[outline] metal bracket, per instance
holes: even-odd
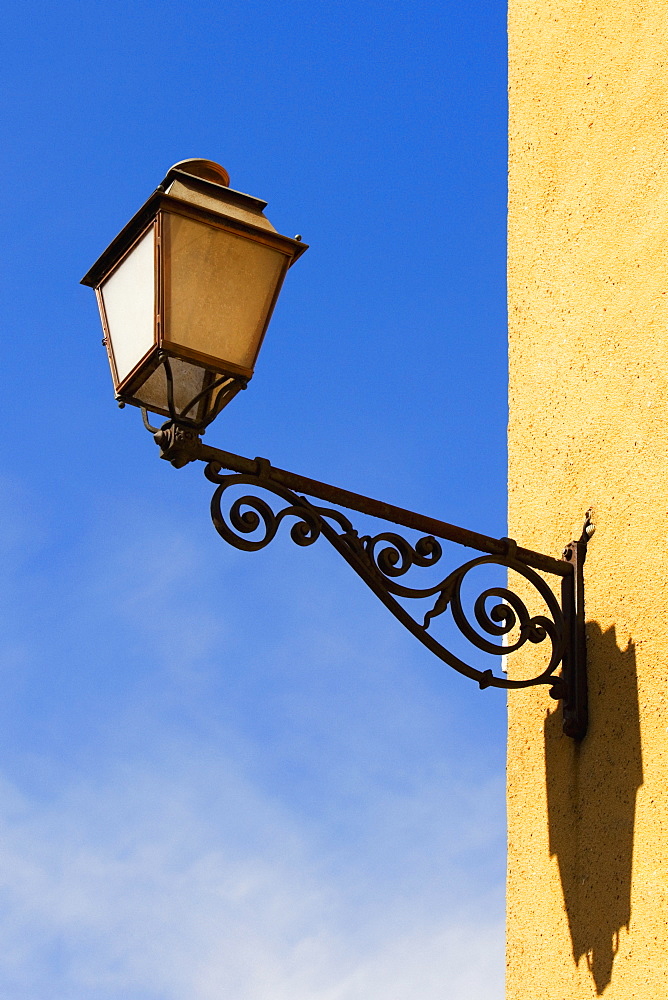
[[[565,688],[563,702],[563,730],[565,734],[579,740],[586,734],[588,722],[588,696],[586,664],[587,660],[584,603],[584,579],[583,568],[587,553],[587,545],[595,530],[591,509],[586,512],[581,538],[568,543],[562,556],[573,568],[573,573],[562,580],[562,606],[569,609],[566,617],[569,628],[568,642],[563,660],[562,672]]]
[[[581,538],[568,544],[562,560],[519,547],[511,538],[496,539],[273,467],[265,458],[250,459],[204,445],[193,429],[170,422],[154,435],[162,457],[179,468],[194,460],[206,462],[205,476],[217,486],[210,505],[214,527],[225,541],[243,551],[258,551],[272,542],[284,520],[291,520],[290,536],[297,545],[309,546],[323,535],[389,610],[429,650],[455,670],[476,681],[480,687],[513,689],[547,685],[553,698],[563,701],[563,730],[570,738],[583,739],[587,726],[587,690],[582,567],[593,526],[588,515]],[[447,613],[469,644],[487,654],[509,656],[529,643],[547,645],[548,653],[543,670],[529,679],[514,679],[472,666],[430,632],[431,622]],[[505,586],[486,587],[473,602],[473,616],[466,613],[462,587],[472,570],[489,565],[503,566],[524,580],[523,595],[529,588],[541,602],[541,613],[531,613],[523,596]],[[463,545],[484,553],[465,562],[428,587],[410,587],[399,581],[410,569],[435,567],[444,553],[439,539]],[[413,542],[394,531],[361,536],[341,511],[313,503],[312,497],[420,532],[422,536]],[[428,602],[425,614],[413,616],[402,602],[409,600]],[[246,486],[263,491],[266,497],[245,493],[235,498],[227,491]],[[546,573],[561,580],[560,601],[543,577]],[[278,511],[269,501],[272,496],[283,503]]]

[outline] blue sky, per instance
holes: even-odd
[[[311,247],[289,275],[251,384],[207,433],[208,442],[494,535],[505,534],[506,319],[505,314],[506,95],[505,7],[497,2],[242,2],[64,3],[9,5],[3,23],[3,207],[1,287],[5,427],[0,474],[0,545],[3,557],[0,651],[0,994],[18,1000],[409,1000],[495,1000],[503,996],[504,767],[505,697],[449,672],[411,639],[322,542],[303,550],[280,538],[260,554],[243,554],[223,545],[208,520],[209,485],[194,466],[178,472],[160,460],[136,410],[115,408],[93,294],[78,279],[176,161],[195,155],[224,163],[235,187],[268,200],[267,215],[282,233],[301,233]]]

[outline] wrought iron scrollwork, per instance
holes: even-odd
[[[257,551],[271,543],[284,521],[290,522],[289,535],[300,546],[310,546],[323,535],[402,624],[437,657],[484,688],[526,688],[535,685],[547,685],[551,696],[562,701],[564,734],[579,740],[586,735],[588,714],[583,568],[593,525],[588,511],[581,537],[568,543],[561,559],[519,546],[510,539],[497,539],[271,466],[265,458],[249,459],[202,443],[197,428],[171,419],[154,436],[163,458],[179,469],[193,461],[204,461],[206,477],[216,485],[210,510],[216,530],[231,545],[245,551]],[[431,631],[432,622],[448,613],[461,636],[482,653],[509,656],[531,643],[547,650],[542,671],[530,678],[517,679],[474,667],[444,645]],[[427,587],[408,586],[406,574],[413,568],[428,570],[438,565],[444,552],[439,538],[482,552]],[[414,543],[395,530],[360,536],[340,507],[418,532],[420,536]],[[520,593],[508,586],[487,586],[475,595],[474,570],[491,566],[503,567],[521,578]],[[409,603],[412,598],[430,602],[421,622],[409,612],[401,601]],[[523,595],[528,591],[541,600],[545,613],[532,614]],[[284,504],[277,511],[257,490],[272,494]],[[248,486],[254,491],[238,496],[226,492],[232,488]],[[560,600],[545,580],[546,575],[560,585]],[[313,498],[336,507],[315,504]]]
[[[568,631],[562,608],[552,590],[537,571],[518,558],[516,543],[506,538],[502,554],[487,554],[471,559],[428,588],[409,587],[400,581],[412,567],[429,568],[436,566],[444,553],[440,541],[432,535],[423,535],[414,543],[395,531],[360,536],[347,516],[336,509],[316,504],[273,480],[269,464],[257,459],[257,473],[224,473],[219,462],[209,461],[204,474],[217,486],[210,504],[214,526],[224,540],[242,551],[258,551],[271,543],[284,521],[292,521],[288,534],[297,545],[308,546],[324,536],[405,627],[430,650],[455,670],[477,681],[480,687],[521,688],[539,684],[548,684],[555,699],[564,695],[563,678],[554,674],[565,655]],[[441,643],[430,630],[431,622],[448,611],[460,634],[473,646],[488,654],[510,655],[526,645],[546,643],[549,651],[543,671],[530,679],[513,679],[471,666]],[[519,575],[540,598],[548,614],[531,614],[523,597],[506,587],[487,587],[473,601],[473,622],[466,612],[461,588],[474,569],[490,565],[505,567]],[[262,490],[280,499],[286,505],[277,511],[262,497],[248,493],[232,499],[224,514],[223,509],[230,488],[247,486]],[[420,623],[402,604],[401,599],[434,599]]]

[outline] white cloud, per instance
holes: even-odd
[[[359,911],[343,880],[327,870],[292,815],[250,786],[219,759],[211,764],[165,761],[164,772],[135,766],[118,769],[103,782],[67,788],[49,802],[28,799],[6,784],[0,795],[0,995],[37,1000],[69,997],[182,1000],[265,1000],[402,1000],[448,996],[449,1000],[501,997],[499,900],[483,899],[425,916],[419,894],[390,901],[383,878],[365,888],[378,896]]]
[[[347,567],[322,574],[287,570],[279,556],[256,560],[236,554],[213,538],[210,546],[164,511],[129,509],[110,501],[98,528],[81,528],[79,552],[66,567],[47,565],[38,579],[8,563],[5,584],[13,603],[9,623],[16,638],[3,666],[16,685],[4,710],[16,743],[0,784],[0,995],[17,1000],[393,1000],[495,1000],[502,997],[502,775],[458,756],[457,741],[470,722],[457,726],[445,693],[406,662],[407,643],[379,611],[347,587]],[[253,609],[253,629],[238,629],[244,609]]]

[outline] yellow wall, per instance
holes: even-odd
[[[590,730],[581,746],[561,735],[560,720],[544,688],[510,693],[508,772],[508,1000],[575,1000],[603,995],[607,998],[668,998],[668,379],[668,2],[664,0],[509,0],[510,75],[509,315],[510,319],[509,532],[520,544],[556,555],[581,528],[585,510],[593,506],[596,527],[585,566],[590,678]]]

